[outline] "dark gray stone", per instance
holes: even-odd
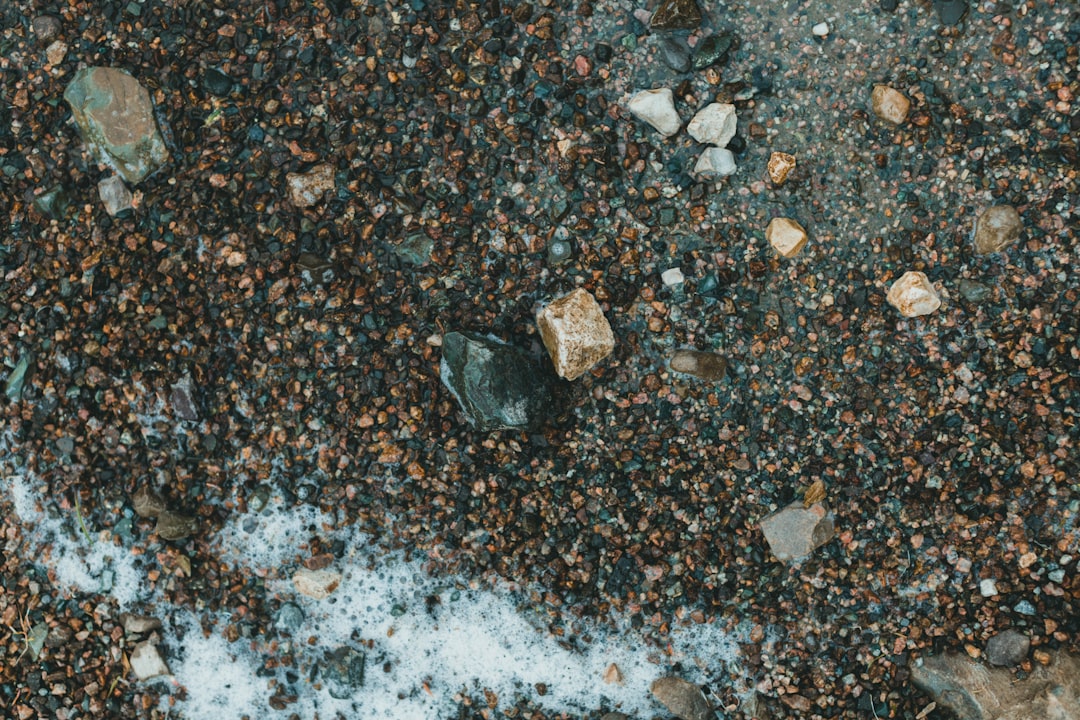
[[[659,48],[662,61],[673,70],[680,73],[688,72],[691,67],[691,51],[684,38],[669,36],[659,39]]]
[[[990,638],[986,646],[986,654],[987,660],[991,665],[1011,667],[1019,664],[1027,657],[1031,643],[1029,638],[1023,634],[1014,630],[1007,630]]]
[[[662,0],[651,18],[650,27],[657,29],[670,30],[677,29],[694,30],[701,25],[703,17],[700,9],[695,0]]]
[[[282,605],[275,617],[275,627],[281,632],[291,634],[300,628],[306,618],[301,608],[296,604],[287,602]]]
[[[504,429],[534,429],[542,423],[547,413],[550,396],[550,383],[540,367],[519,350],[498,340],[466,332],[452,332],[444,335],[441,368],[441,380],[457,400],[467,418],[479,431],[490,431]]]
[[[942,23],[950,26],[958,24],[967,12],[967,0],[935,0],[935,5],[937,9],[939,17]]]
[[[711,35],[699,43],[694,50],[692,66],[696,70],[702,70],[716,64],[726,63],[729,53],[737,47],[738,39],[734,33],[724,33]]]

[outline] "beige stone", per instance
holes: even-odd
[[[641,91],[632,96],[627,103],[626,107],[633,114],[650,125],[664,136],[669,137],[677,133],[682,126],[682,122],[675,108],[672,91],[666,88]]]
[[[932,284],[924,273],[916,271],[908,271],[892,285],[887,295],[887,300],[905,317],[916,317],[932,313],[940,307],[941,301]]]
[[[726,368],[726,359],[722,356],[715,353],[693,350],[679,350],[673,354],[669,362],[670,368],[675,372],[687,374],[706,380],[718,380],[725,376]]]
[[[792,258],[802,250],[808,239],[805,229],[797,222],[788,218],[779,217],[773,219],[766,228],[766,238],[772,247],[781,255],[786,258]]]
[[[536,320],[544,343],[554,363],[557,374],[566,379],[573,380],[585,373],[614,350],[614,336],[610,326],[595,298],[585,290],[579,288],[564,296],[555,300],[538,312]]]
[[[760,520],[760,528],[774,555],[783,563],[789,563],[810,555],[814,550],[832,539],[835,533],[833,515],[823,503],[813,503],[808,507],[801,501],[797,501],[784,508]]]
[[[320,201],[325,193],[335,189],[334,167],[329,164],[323,164],[314,167],[304,173],[289,173],[286,177],[290,198],[295,207],[308,207],[314,205]]]
[[[311,570],[307,568],[301,568],[293,575],[293,583],[299,593],[318,600],[325,599],[337,589],[341,580],[341,575],[335,571],[327,569]]]
[[[654,697],[666,707],[668,711],[682,720],[711,720],[715,717],[710,705],[704,696],[699,686],[677,677],[661,677],[652,683],[650,690]]]
[[[728,103],[712,103],[699,110],[687,125],[687,132],[698,142],[722,148],[726,146],[737,132],[737,119],[735,106]]]
[[[965,720],[1080,720],[1080,656],[1059,652],[1049,657],[1049,666],[1035,664],[1031,673],[1021,678],[1004,668],[991,668],[962,655],[927,656],[911,666],[911,679],[921,690]]]
[[[1017,210],[1009,205],[998,205],[986,209],[979,217],[976,222],[974,236],[975,251],[979,254],[989,254],[999,252],[1015,242],[1019,237],[1023,229],[1023,222]]]
[[[898,125],[906,121],[911,105],[910,100],[902,93],[888,86],[882,85],[875,85],[871,97],[871,104],[873,113],[883,120]]]
[[[786,153],[777,151],[772,153],[767,165],[768,174],[773,183],[779,186],[785,182],[789,174],[796,166],[796,159],[793,155]]]
[[[135,645],[129,657],[130,666],[137,679],[143,681],[169,674],[169,670],[156,645],[149,641],[145,641]]]

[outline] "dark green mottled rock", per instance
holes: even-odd
[[[70,197],[66,189],[61,186],[55,186],[36,197],[33,202],[34,208],[42,215],[49,219],[62,219],[70,205]]]
[[[427,265],[431,260],[431,256],[434,246],[434,241],[425,233],[420,232],[409,235],[393,248],[395,253],[403,262],[417,266]]]
[[[534,428],[541,424],[546,415],[550,396],[550,385],[540,367],[519,350],[498,340],[466,332],[450,332],[443,337],[441,368],[441,380],[456,398],[469,421],[480,431]]]
[[[209,93],[215,96],[222,97],[229,95],[233,86],[233,81],[231,77],[216,68],[209,68],[202,74],[202,87]]]
[[[158,515],[157,523],[154,532],[163,539],[171,541],[184,539],[196,531],[199,525],[197,518],[165,510]]]
[[[943,24],[950,26],[958,24],[967,11],[967,0],[935,0],[935,4],[940,19]]]
[[[958,283],[958,289],[965,300],[974,303],[980,303],[989,299],[992,295],[992,289],[984,284],[962,278]]]
[[[737,47],[738,39],[733,33],[721,33],[708,36],[695,47],[693,58],[693,69],[701,70],[717,64],[722,64],[727,61],[729,53]]]
[[[130,184],[136,184],[169,160],[169,155],[157,125],[149,92],[130,74],[120,69],[104,67],[88,67],[78,71],[64,92],[64,98],[72,108],[73,118],[81,136],[100,162],[110,165]]]
[[[702,13],[695,0],[662,0],[651,18],[650,26],[655,29],[671,30],[678,29],[692,30],[698,28],[702,21]]]

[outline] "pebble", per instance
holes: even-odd
[[[988,286],[978,282],[965,279],[960,279],[957,285],[959,291],[962,297],[966,300],[973,303],[981,303],[991,298],[994,290]]]
[[[828,510],[825,505],[819,502],[806,507],[802,501],[797,501],[784,508],[760,520],[760,528],[772,552],[780,562],[787,564],[810,555],[813,551],[833,538],[835,532],[833,515]]]
[[[320,668],[330,696],[336,699],[343,700],[351,698],[363,687],[366,655],[361,651],[348,646],[344,646],[326,654]]]
[[[698,142],[724,148],[735,135],[737,130],[737,124],[736,109],[734,105],[726,103],[710,103],[695,114],[687,126],[687,132]]]
[[[677,133],[682,126],[682,122],[674,106],[672,90],[665,88],[641,91],[631,97],[626,106],[628,110],[638,118],[646,122],[663,135],[669,137]]]
[[[716,353],[694,350],[679,350],[672,355],[669,361],[669,365],[672,371],[686,374],[706,380],[714,381],[725,377],[727,361],[724,357]]]
[[[795,256],[801,251],[808,241],[808,236],[804,228],[797,221],[783,217],[778,217],[771,220],[765,231],[766,238],[772,247],[784,258],[791,258]]]
[[[505,429],[524,429],[538,427],[546,417],[550,391],[538,366],[522,352],[502,341],[470,332],[449,332],[442,337],[442,356],[440,364],[440,379],[457,401],[468,422],[479,430],[487,432]]]
[[[871,107],[874,114],[881,119],[897,125],[904,123],[910,110],[910,101],[905,95],[891,87],[883,85],[874,85],[871,96]]]
[[[710,147],[702,152],[697,161],[693,170],[694,174],[704,177],[715,178],[733,175],[738,170],[733,153],[726,148]]]
[[[670,268],[661,273],[661,280],[666,287],[671,288],[683,284],[685,281],[685,277],[680,268]]]
[[[1023,230],[1023,221],[1017,210],[1009,205],[997,205],[986,209],[977,219],[974,231],[974,243],[976,254],[990,254],[1000,252],[1017,241]]]
[[[302,609],[294,603],[288,602],[282,604],[275,617],[275,626],[279,631],[292,634],[301,627],[305,619],[305,616]]]
[[[118,175],[111,175],[99,181],[98,186],[99,196],[108,215],[115,216],[133,207],[133,195]]]
[[[656,29],[671,30],[675,29],[692,30],[697,29],[702,23],[702,13],[695,0],[662,0],[652,15],[650,21],[650,27]]]
[[[585,373],[610,354],[614,349],[614,334],[596,299],[586,290],[579,288],[553,301],[537,313],[536,320],[544,344],[554,364],[558,375],[568,380],[573,380]]]
[[[68,50],[68,45],[60,39],[50,44],[46,50],[46,57],[50,65],[55,66],[60,65],[66,57]]]
[[[659,48],[661,60],[671,69],[680,73],[688,72],[691,68],[691,51],[684,38],[674,36],[667,36],[659,39]]]
[[[937,9],[940,21],[945,25],[952,26],[958,24],[967,12],[967,0],[935,0],[935,5]]]
[[[983,597],[992,597],[997,595],[998,591],[994,579],[990,578],[987,578],[980,581],[980,592]]]
[[[149,640],[136,644],[129,657],[130,666],[137,679],[143,681],[170,674],[169,670],[156,645]]]
[[[892,305],[905,317],[911,318],[926,315],[935,311],[940,307],[941,301],[932,284],[924,273],[917,271],[908,271],[896,281],[892,285],[887,295],[887,301]]]
[[[668,676],[659,678],[652,683],[650,690],[657,700],[666,707],[668,711],[682,720],[714,720],[714,713],[709,703],[703,694],[699,686],[680,678]]]
[[[44,43],[50,41],[60,33],[62,29],[61,21],[55,15],[39,15],[32,20],[32,28],[35,35],[40,42]]]
[[[129,613],[121,613],[120,618],[121,624],[125,632],[129,637],[145,635],[161,628],[162,624],[160,620],[154,617]]]
[[[573,251],[571,243],[564,240],[552,240],[548,246],[548,263],[552,265],[558,265],[566,262],[572,259]]]
[[[329,164],[322,164],[312,168],[304,173],[289,173],[286,177],[289,195],[293,205],[299,208],[309,207],[319,202],[324,194],[335,189],[335,174],[334,167]]]
[[[163,539],[169,541],[176,541],[185,539],[195,532],[199,527],[198,518],[187,515],[166,510],[158,514],[157,521],[154,532]]]
[[[1031,645],[1030,638],[1022,633],[1009,629],[994,636],[987,641],[986,648],[986,659],[992,665],[1010,667],[1018,665],[1026,659]]]
[[[71,108],[74,121],[84,141],[101,162],[112,166],[121,177],[130,184],[136,184],[169,160],[169,155],[158,127],[149,93],[135,78],[125,71],[108,67],[87,67],[78,71],[65,90],[63,97]]]
[[[738,45],[738,37],[731,33],[721,33],[708,36],[695,46],[692,65],[695,70],[703,70],[716,64],[726,63],[729,53]]]
[[[815,24],[812,28],[812,32],[814,36],[821,37],[825,37],[829,34],[830,30],[830,25],[826,22],[822,22]]]
[[[317,600],[322,600],[327,598],[340,586],[341,576],[338,572],[327,569],[312,570],[302,566],[293,576],[293,584],[299,593]]]
[[[784,152],[775,151],[771,153],[767,166],[767,170],[770,178],[774,184],[778,186],[783,185],[789,174],[796,166],[796,160],[795,156]]]

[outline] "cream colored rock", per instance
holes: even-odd
[[[940,307],[941,301],[932,284],[924,273],[916,271],[908,271],[892,285],[887,295],[888,302],[892,305],[905,317],[916,317],[932,313]]]
[[[557,374],[566,379],[573,380],[585,373],[614,350],[614,335],[598,303],[587,291],[579,288],[547,305],[538,312],[536,320],[543,341],[553,361]]]
[[[979,217],[976,222],[974,234],[975,251],[979,254],[989,254],[999,252],[1015,242],[1019,237],[1023,229],[1023,222],[1017,210],[1009,205],[998,205],[986,209]]]
[[[898,125],[906,121],[910,108],[910,100],[902,93],[888,86],[882,85],[876,85],[873,89],[871,97],[871,105],[873,113],[883,120]]]
[[[638,118],[646,122],[663,135],[669,137],[677,133],[682,126],[682,122],[674,106],[672,90],[666,88],[638,91],[627,103],[627,109]]]
[[[299,593],[318,600],[324,600],[337,589],[341,580],[341,575],[335,571],[326,569],[312,570],[305,568],[301,568],[293,576],[293,583]]]
[[[725,103],[711,103],[700,110],[687,125],[687,132],[698,142],[724,148],[736,134],[737,126],[736,109],[734,105]]]
[[[808,556],[817,548],[831,540],[835,533],[833,514],[821,503],[813,503],[807,508],[802,501],[796,501],[790,505],[760,520],[760,527],[771,550],[778,560],[786,564]]]
[[[108,215],[114,216],[133,207],[133,195],[118,175],[111,175],[98,182],[99,196]]]
[[[290,198],[295,207],[309,207],[319,202],[325,193],[335,189],[334,167],[328,163],[311,168],[307,173],[289,173],[286,177]]]
[[[137,679],[143,681],[169,674],[169,670],[156,645],[149,641],[145,641],[135,645],[129,657],[130,666]]]
[[[694,168],[694,174],[704,178],[716,178],[729,176],[735,173],[737,169],[733,153],[725,148],[709,147],[702,152]]]
[[[773,183],[779,186],[785,182],[789,174],[796,166],[796,159],[793,155],[782,152],[773,152],[770,157],[767,167],[769,176]]]
[[[786,258],[791,258],[797,255],[807,243],[808,237],[804,228],[797,222],[789,218],[780,217],[772,219],[766,229],[766,239],[779,254]]]

